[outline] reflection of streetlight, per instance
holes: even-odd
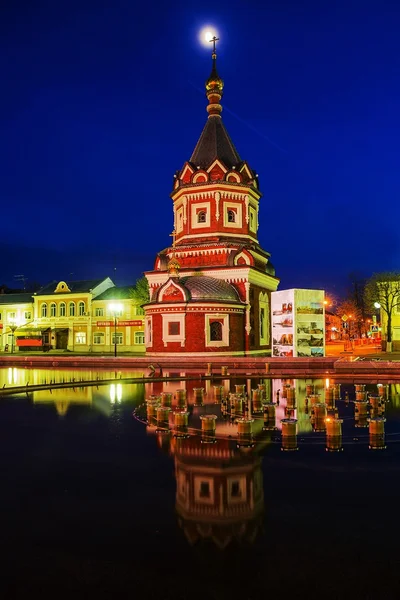
[[[118,317],[121,313],[122,309],[123,308],[121,303],[112,303],[108,305],[111,312],[113,316],[114,320],[114,357],[117,357],[117,315]]]

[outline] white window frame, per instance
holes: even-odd
[[[134,334],[134,344],[141,345],[143,345],[145,342],[145,335],[144,331],[135,331]],[[140,341],[139,341],[136,339],[140,337]]]
[[[251,206],[249,206],[249,229],[254,232],[256,233],[258,228],[257,217],[257,211]]]
[[[84,314],[86,311],[86,309],[85,302],[81,301],[78,304],[78,316],[84,316]]]
[[[54,317],[53,318],[57,316],[57,306],[55,302],[52,302],[50,305],[50,317]]]
[[[105,343],[105,336],[104,332],[95,332],[93,335],[93,344],[96,345],[104,345]],[[96,341],[96,338],[98,338],[102,341]]]
[[[223,201],[223,223],[224,227],[231,228],[236,228],[241,229],[243,225],[242,204],[238,202]],[[236,214],[236,218],[235,222],[228,221],[228,211],[233,210]]]
[[[145,343],[146,347],[151,347],[153,344],[153,316],[149,316],[145,318]]]
[[[224,347],[229,346],[229,315],[225,313],[221,314],[206,314],[205,319],[206,347]],[[211,341],[210,336],[210,322],[215,320],[222,321],[222,340]]]
[[[75,335],[75,344],[78,345],[86,345],[86,332],[76,332]]]
[[[59,305],[59,316],[62,317],[66,317],[66,304],[65,302],[61,302]]]
[[[32,315],[31,311],[24,311],[24,318],[27,322],[28,321],[32,320]],[[1,319],[1,313],[0,315],[0,321]]]
[[[42,304],[41,302],[41,310],[40,315],[41,313],[41,318],[47,318],[47,303],[43,302]]]
[[[98,317],[104,317],[104,308],[100,307],[96,307],[95,310],[95,316]]]
[[[259,328],[260,345],[268,345],[270,342],[270,307],[268,294],[260,291],[259,298],[259,316],[260,330]],[[265,319],[264,324],[264,334],[265,335],[261,336],[261,309],[264,308]]]
[[[192,229],[210,228],[211,202],[204,202],[202,203],[193,203],[191,206],[191,225]],[[203,210],[206,214],[206,218],[204,222],[197,222],[197,216],[198,212],[202,212]]]
[[[177,210],[176,213],[176,232],[179,233],[183,231],[184,225],[184,208],[182,204]]]
[[[246,492],[246,477],[242,475],[237,475],[239,476],[231,477],[227,478],[227,498],[228,504],[233,504],[244,503],[247,501]],[[239,483],[240,495],[238,496],[232,495],[232,483]]]
[[[214,504],[214,480],[212,477],[202,476],[194,476],[194,499],[196,503],[202,504],[206,504],[210,505]],[[209,487],[210,493],[208,497],[201,496],[201,483],[208,483]]]
[[[68,316],[71,317],[75,317],[76,315],[76,303],[74,302],[70,302],[68,306]],[[71,310],[72,307],[72,312]]]
[[[114,331],[112,332],[111,341],[112,345],[119,345],[123,345],[124,341],[123,340],[123,332],[119,331],[116,332]]]
[[[165,347],[170,342],[179,342],[182,348],[185,344],[185,314],[169,314],[167,315],[162,315],[162,338]],[[180,333],[177,335],[169,335],[169,322],[180,322]]]

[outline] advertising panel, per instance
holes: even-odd
[[[294,315],[293,311],[294,297],[293,290],[283,290],[271,293],[272,327],[272,335],[273,339],[272,350],[272,356],[283,357],[290,357],[294,356]]]
[[[324,304],[324,291],[320,290],[295,289],[295,311],[296,333],[296,355],[300,357],[321,357],[325,355],[325,327]]]

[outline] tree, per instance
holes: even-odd
[[[387,320],[386,335],[387,347],[387,351],[391,352],[392,336],[392,318],[395,308],[400,309],[400,273],[396,272],[383,272],[381,273],[376,273],[367,281],[365,293],[366,304],[373,310],[374,303],[379,303],[381,311],[385,313]]]
[[[147,303],[150,299],[149,288],[147,279],[143,276],[136,281],[135,286],[130,289],[131,297],[134,305],[139,306]]]
[[[337,307],[336,312],[338,316],[342,317],[343,315],[347,316],[347,320],[343,322],[347,323],[348,331],[346,332],[352,339],[356,330],[360,337],[363,332],[363,319],[362,312],[353,298],[347,298],[340,303]]]

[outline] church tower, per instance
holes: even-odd
[[[208,119],[190,158],[175,175],[172,194],[174,226],[172,246],[161,251],[156,259],[153,271],[146,273],[150,290],[150,302],[144,307],[146,312],[146,352],[150,355],[169,355],[174,352],[183,355],[248,355],[268,352],[271,347],[270,306],[270,292],[276,290],[279,283],[267,252],[260,247],[258,240],[260,191],[257,173],[239,155],[222,121],[222,99],[224,84],[217,72],[216,38],[213,37],[212,73],[205,83]]]

